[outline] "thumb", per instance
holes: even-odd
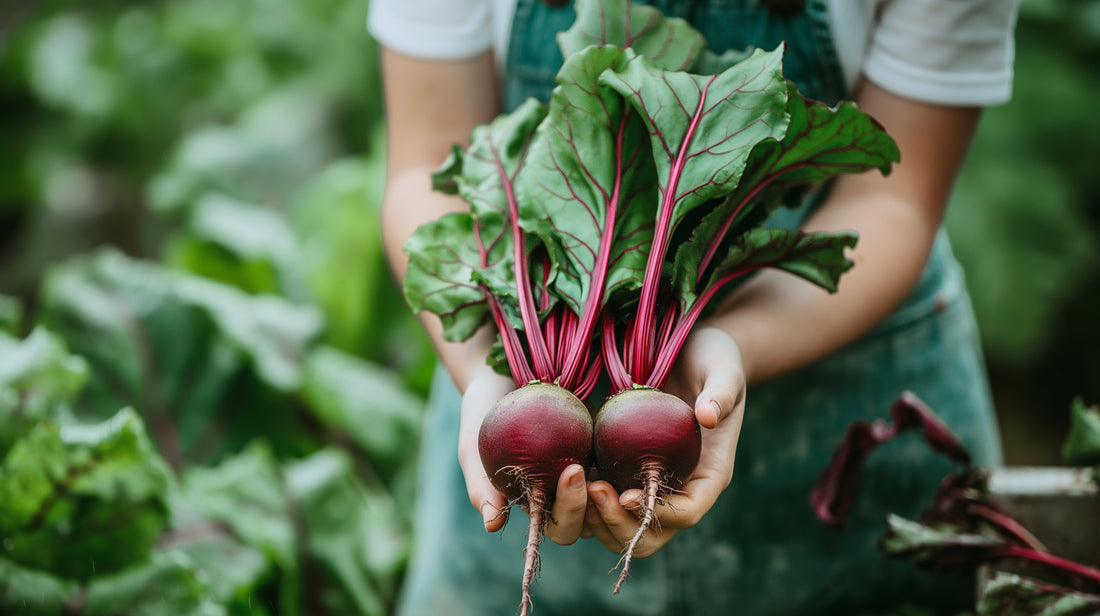
[[[733,414],[745,396],[745,377],[734,363],[720,362],[708,368],[703,384],[703,390],[695,398],[695,419],[703,428],[715,428],[719,422]]]

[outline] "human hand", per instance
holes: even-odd
[[[499,399],[515,388],[514,381],[486,366],[479,369],[468,385],[462,399],[458,454],[471,504],[481,513],[485,529],[490,532],[500,530],[507,522],[509,502],[491,483],[482,463],[478,447],[478,435],[483,419]],[[581,535],[587,503],[585,469],[578,463],[567,467],[559,478],[553,505],[545,529],[545,535],[556,543],[567,545],[576,541]]]
[[[634,557],[642,558],[657,552],[679,531],[696,525],[731,482],[736,448],[743,418],[745,394],[745,380],[740,348],[728,334],[718,328],[704,327],[693,332],[682,349],[675,373],[666,385],[666,390],[684,399],[694,407],[696,418],[702,427],[702,448],[699,462],[680,490],[667,496],[657,507],[658,524],[652,526],[635,548]],[[619,495],[606,481],[594,481],[588,487],[589,505],[586,512],[583,537],[595,536],[610,552],[621,553],[640,527],[640,520],[633,512],[642,502],[642,490],[630,489]]]

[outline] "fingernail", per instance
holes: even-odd
[[[721,407],[716,400],[710,399],[710,406],[713,413],[713,424],[716,425],[720,416],[721,412]]]
[[[584,477],[582,473],[577,473],[570,479],[569,484],[569,488],[576,490],[583,488],[584,484]]]
[[[601,506],[605,504],[607,500],[606,495],[602,491],[598,491],[593,495],[593,499],[596,504]]]
[[[495,516],[494,508],[491,504],[485,503],[481,509],[481,513],[483,517],[483,524],[487,527],[489,523]]]

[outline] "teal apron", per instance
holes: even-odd
[[[611,595],[617,557],[592,538],[566,547],[543,541],[541,574],[532,592],[535,616],[652,615],[684,616],[845,615],[883,613],[906,602],[949,614],[971,607],[973,579],[964,575],[933,575],[882,557],[876,546],[888,512],[914,517],[930,502],[940,480],[953,467],[931,455],[914,434],[880,448],[861,478],[861,492],[844,530],[834,531],[815,519],[807,497],[851,421],[885,416],[899,392],[910,389],[931,405],[967,445],[979,465],[999,463],[998,438],[975,324],[958,265],[941,230],[920,281],[903,306],[867,336],[821,362],[750,388],[732,484],[696,527],[679,533],[658,554],[636,561],[620,595]],[[519,603],[526,518],[518,509],[502,534],[485,534],[479,514],[470,504],[456,456],[460,397],[441,370],[432,393],[432,406],[423,441],[414,551],[401,601],[402,615],[512,616]],[[847,96],[827,20],[825,0],[807,0],[805,10],[789,18],[771,14],[758,0],[654,1],[668,15],[686,17],[702,30],[715,51],[752,45],[769,49],[786,40],[785,72],[808,97],[833,103]],[[518,0],[504,80],[504,107],[509,110],[530,96],[546,101],[561,60],[552,36],[573,23],[573,8],[551,9],[534,0]],[[795,226],[806,212],[784,210],[768,224]]]

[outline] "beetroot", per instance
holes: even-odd
[[[617,393],[604,404],[596,418],[594,437],[594,452],[601,479],[606,480],[620,493],[633,488],[641,488],[645,497],[641,506],[640,526],[627,545],[621,560],[622,569],[613,591],[617,594],[629,573],[630,562],[638,542],[655,520],[655,509],[660,495],[676,490],[685,482],[699,460],[701,449],[701,432],[692,408],[678,397],[650,388],[632,388]]]
[[[692,408],[678,397],[651,388],[637,388],[623,391],[613,396],[604,404],[596,418],[594,443],[595,455],[601,478],[607,481],[620,492],[643,486],[649,487],[654,470],[660,470],[659,479],[671,488],[677,488],[687,479],[699,459],[701,447],[701,432]]]
[[[587,408],[576,396],[558,385],[534,382],[513,391],[499,400],[484,419],[479,432],[479,451],[483,465],[493,485],[511,501],[526,506],[530,520],[524,570],[520,613],[525,615],[531,604],[529,589],[538,566],[538,548],[553,499],[558,478],[569,464],[588,466],[592,444],[593,424]]]

